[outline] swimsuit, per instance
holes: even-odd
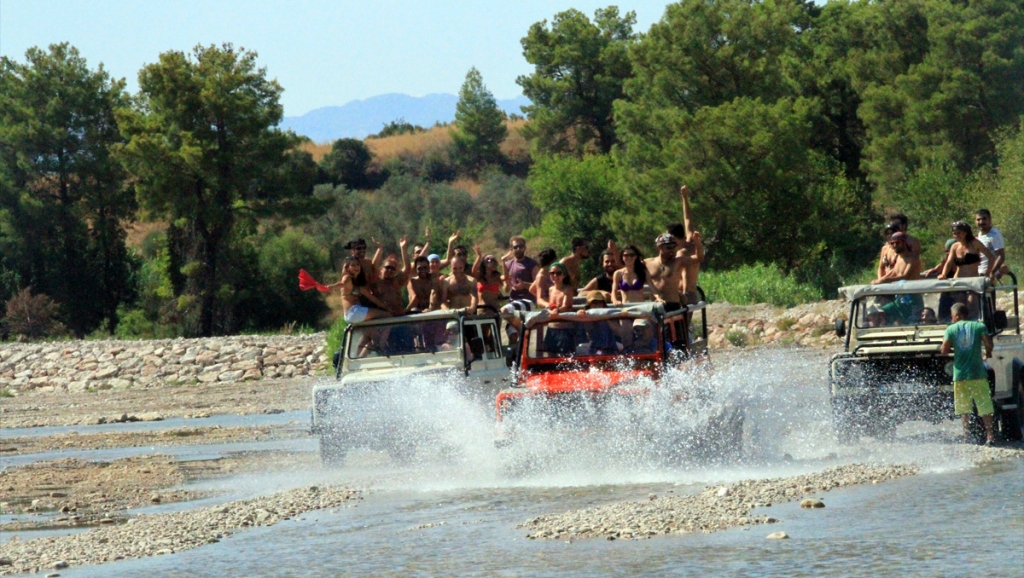
[[[619,289],[622,291],[637,291],[642,290],[644,286],[644,282],[638,277],[633,283],[627,283],[625,280],[621,280],[619,284]]]
[[[500,283],[486,284],[482,282],[478,282],[477,287],[478,293],[489,292],[496,293],[500,293]]]
[[[981,259],[980,255],[976,253],[967,253],[961,258],[955,258],[953,263],[957,266],[970,265],[980,263]]]

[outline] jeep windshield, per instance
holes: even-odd
[[[970,320],[982,320],[980,294],[972,291],[934,292],[866,296],[857,301],[856,324],[857,328],[866,328],[947,325],[951,323],[951,308],[954,303],[963,303],[968,306]]]
[[[653,320],[633,317],[617,317],[591,319],[583,316],[566,319],[557,319],[534,325],[528,331],[525,353],[528,359],[540,360],[549,359],[555,360],[571,358],[576,361],[609,357],[630,358],[637,356],[650,356],[656,354],[659,348],[659,337]]]
[[[389,324],[377,324],[353,327],[349,336],[347,354],[350,359],[365,359],[377,357],[388,357],[427,353],[432,354],[449,351],[458,351],[463,345],[458,320],[447,318],[418,321],[404,320]]]

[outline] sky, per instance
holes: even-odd
[[[243,0],[87,0],[0,0],[0,54],[23,63],[26,49],[66,41],[77,48],[92,69],[101,63],[113,78],[125,78],[130,92],[137,91],[137,72],[167,50],[189,51],[197,45],[230,43],[259,53],[258,61],[285,89],[282,99],[285,116],[298,116],[314,109],[388,93],[402,93],[417,97],[432,93],[457,93],[470,67],[476,66],[494,97],[505,100],[522,94],[515,77],[532,72],[523,56],[520,41],[534,22],[551,19],[557,13],[574,7],[592,18],[596,9],[610,5],[611,1],[578,0],[456,1],[424,0],[296,0],[291,2]],[[637,31],[644,32],[663,15],[667,0],[626,0],[616,4],[621,12],[636,11]]]

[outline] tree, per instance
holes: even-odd
[[[570,250],[571,238],[579,236],[588,239],[592,248],[600,247],[612,236],[605,216],[620,202],[619,189],[619,175],[613,159],[607,155],[588,155],[580,159],[568,156],[542,156],[537,158],[530,172],[528,183],[533,191],[533,204],[540,210],[542,217],[539,231],[546,241],[565,252]]]
[[[296,161],[291,151],[299,142],[298,137],[275,128],[282,116],[280,84],[266,78],[266,70],[255,66],[257,54],[225,43],[222,47],[197,45],[190,56],[177,50],[161,54],[158,62],[144,67],[139,74],[138,109],[123,112],[117,119],[128,140],[119,153],[133,177],[140,204],[148,216],[169,220],[170,275],[180,310],[196,309],[198,320],[192,331],[204,336],[228,329],[229,311],[217,307],[228,302],[237,286],[229,282],[231,248],[236,227],[255,218],[304,208],[312,210],[310,181],[301,178],[302,187],[290,186],[291,180],[283,177],[284,167],[309,164]]]
[[[363,140],[348,138],[335,140],[330,151],[321,159],[320,166],[328,176],[334,184],[342,184],[351,190],[367,188],[367,171],[373,156]]]
[[[6,279],[0,301],[10,297],[13,292],[29,285],[60,303],[69,328],[79,336],[90,332],[106,319],[108,331],[117,327],[117,305],[130,295],[128,259],[122,222],[134,212],[134,198],[124,184],[124,172],[109,152],[121,139],[115,120],[115,110],[125,105],[124,80],[112,81],[101,65],[93,72],[75,48],[66,43],[51,45],[48,50],[30,48],[23,65],[4,57],[0,63],[0,195],[0,278]]]
[[[580,156],[586,151],[609,152],[616,141],[612,102],[623,97],[623,83],[633,73],[627,49],[637,39],[632,29],[636,21],[634,11],[620,16],[617,8],[613,6],[606,9],[598,9],[592,22],[580,11],[572,9],[556,14],[550,28],[545,21],[533,24],[521,42],[525,59],[536,68],[531,75],[518,77],[517,81],[532,104],[523,108],[530,121],[526,137],[536,139],[541,151],[549,153],[570,153]]]
[[[459,92],[459,100],[456,106],[455,127],[451,131],[457,164],[467,172],[474,175],[482,168],[487,165],[500,163],[503,157],[499,146],[508,134],[504,121],[504,115],[498,107],[495,99],[484,85],[480,74],[474,66],[467,74],[466,79]]]

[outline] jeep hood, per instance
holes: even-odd
[[[592,372],[587,371],[571,372],[555,372],[532,374],[526,377],[525,387],[534,393],[542,393],[555,394],[573,392],[601,392],[638,378],[652,376],[652,371],[636,370],[629,371],[614,371]]]
[[[462,375],[461,371],[447,364],[437,363],[403,367],[389,367],[377,369],[366,369],[344,374],[339,385],[345,386],[393,381],[397,383],[409,380],[418,376],[432,375],[457,374]]]

